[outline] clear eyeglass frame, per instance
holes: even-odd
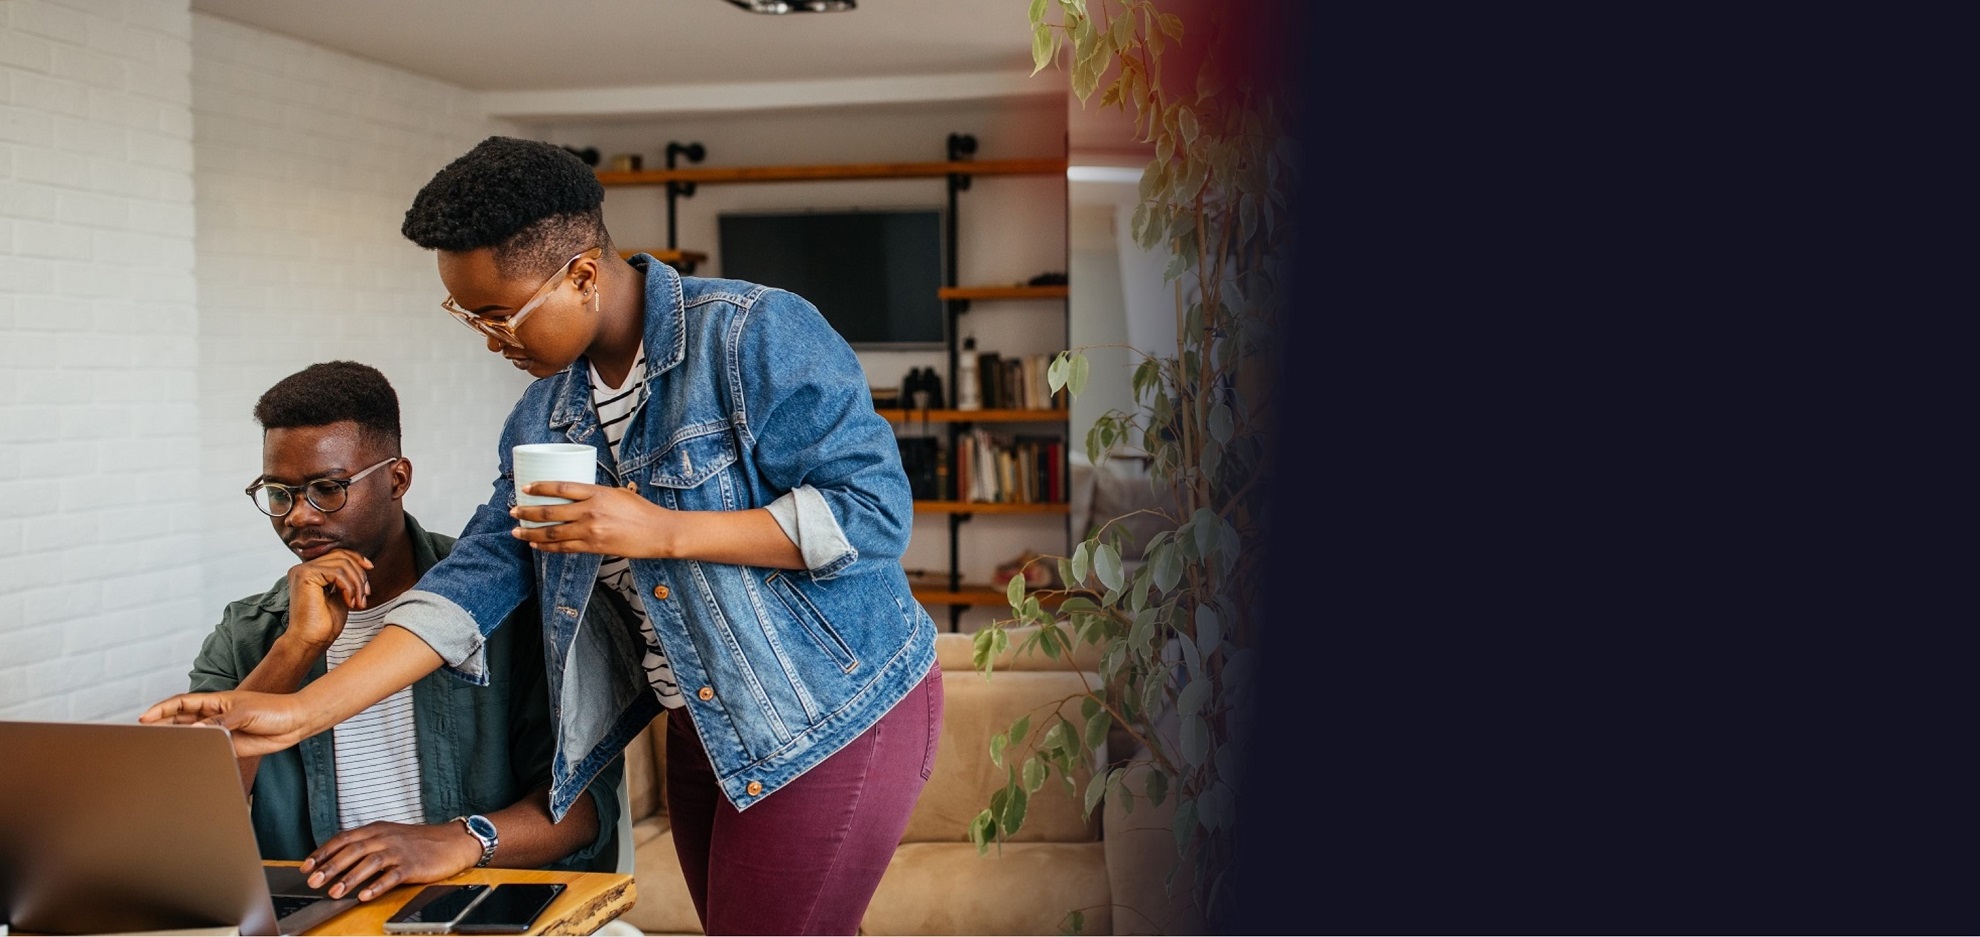
[[[477,315],[461,307],[450,293],[441,303],[444,310],[468,327],[488,338],[492,338],[508,347],[517,348],[523,347],[516,335],[523,321],[548,298],[567,276],[571,268],[578,260],[602,255],[602,247],[593,247],[571,257],[533,293],[531,298],[514,314],[498,320]]]

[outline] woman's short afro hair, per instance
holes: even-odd
[[[548,143],[492,135],[439,171],[417,194],[400,228],[405,237],[424,248],[457,252],[494,248],[497,262],[506,274],[543,276],[550,273],[574,253],[596,246],[610,246],[601,220],[604,190],[591,168],[572,152]]]

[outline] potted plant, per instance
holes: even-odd
[[[1238,774],[1244,763],[1250,689],[1256,671],[1262,535],[1276,323],[1282,311],[1279,262],[1292,234],[1289,206],[1297,161],[1286,127],[1286,101],[1272,83],[1233,82],[1232,43],[1184,42],[1199,27],[1147,0],[1033,0],[1030,9],[1036,75],[1069,47],[1072,91],[1082,101],[1134,111],[1136,134],[1156,151],[1142,175],[1131,234],[1142,250],[1166,248],[1172,258],[1164,275],[1175,287],[1176,354],[1146,355],[1131,375],[1134,412],[1110,411],[1086,433],[1086,455],[1097,465],[1119,447],[1135,447],[1149,456],[1166,529],[1147,540],[1140,565],[1123,562],[1124,517],[1107,518],[1079,536],[1070,556],[1040,558],[1057,564],[1061,588],[1030,590],[1022,573],[1007,582],[1012,616],[976,633],[975,663],[988,676],[1017,633],[1017,653],[1041,654],[1066,662],[1098,653],[1100,679],[1079,701],[1081,720],[1067,718],[1056,705],[1019,719],[987,744],[1008,780],[971,824],[970,837],[985,852],[1020,829],[1029,803],[1054,778],[1091,812],[1105,799],[1111,810],[1169,810],[1177,859],[1164,884],[1188,891],[1206,921],[1239,899],[1240,884],[1223,875],[1236,847]],[[1077,348],[1055,356],[1048,375],[1052,389],[1082,394],[1089,377],[1088,359]],[[1132,740],[1133,751],[1095,760],[1111,732]],[[1070,909],[1064,925],[1083,930],[1086,909]]]

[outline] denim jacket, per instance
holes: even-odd
[[[499,446],[500,476],[448,557],[425,574],[390,619],[432,645],[457,675],[479,684],[489,679],[482,646],[490,633],[534,592],[540,606],[555,735],[551,808],[558,819],[590,781],[661,710],[643,672],[638,627],[610,589],[592,589],[602,560],[595,554],[538,553],[510,535],[515,498],[511,449],[521,443],[574,442],[597,448],[601,483],[624,487],[667,509],[725,512],[766,507],[798,547],[808,569],[789,571],[688,560],[633,559],[630,565],[647,615],[682,688],[687,708],[726,797],[742,811],[857,738],[912,689],[933,663],[934,623],[912,596],[900,561],[912,526],[912,500],[891,427],[872,406],[863,370],[850,348],[810,303],[791,293],[741,281],[687,277],[641,253],[630,261],[645,272],[644,344],[649,398],[625,432],[616,463],[595,417],[585,359],[528,387],[508,417]],[[586,616],[589,601],[605,602],[613,614]]]

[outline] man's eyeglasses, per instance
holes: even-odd
[[[479,316],[460,307],[449,293],[441,305],[448,313],[468,327],[509,347],[523,347],[515,335],[524,319],[547,299],[568,273],[573,264],[580,259],[601,255],[603,247],[594,247],[571,257],[562,267],[539,287],[532,296],[516,313],[499,320]]]
[[[348,501],[348,487],[384,466],[400,461],[402,457],[393,457],[366,468],[348,478],[324,478],[311,480],[300,487],[265,481],[261,481],[249,486],[245,492],[261,512],[271,517],[283,517],[293,509],[298,493],[316,510],[327,514],[340,510]]]

